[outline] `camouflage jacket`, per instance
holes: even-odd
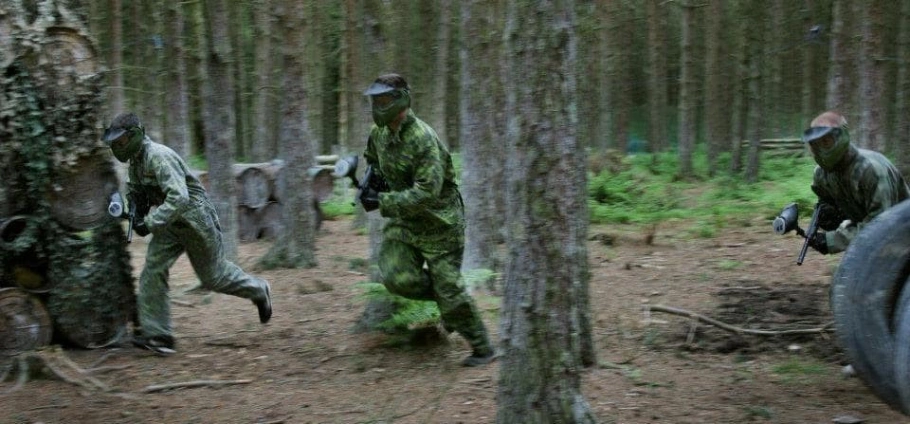
[[[130,159],[128,189],[130,194],[139,196],[145,199],[153,206],[158,206],[143,218],[151,233],[175,221],[189,208],[208,202],[205,190],[199,180],[191,173],[183,160],[175,151],[164,145],[154,142],[147,135],[137,155]]]
[[[462,200],[456,181],[454,168],[450,154],[433,129],[410,111],[396,134],[387,127],[373,126],[364,155],[366,162],[388,182],[391,191],[380,193],[379,210],[381,215],[389,219],[383,229],[384,237],[403,241],[427,249],[446,251],[463,246],[464,221]]]
[[[812,189],[818,195],[820,203],[831,205],[838,209],[847,219],[835,230],[826,233],[826,240],[830,254],[844,251],[862,227],[885,210],[910,197],[910,190],[901,174],[891,162],[880,153],[850,146],[845,162],[833,171],[826,171],[817,166],[815,170]]]

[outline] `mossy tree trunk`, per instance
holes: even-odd
[[[107,215],[107,203],[119,185],[109,150],[100,140],[103,81],[101,59],[78,11],[67,8],[62,2],[46,1],[33,8],[11,0],[0,4],[0,39],[9,42],[0,49],[0,164],[5,176],[0,201],[0,221],[8,221],[14,215],[21,224],[5,230],[0,250],[0,286],[19,286],[47,306],[54,324],[55,339],[84,347],[93,347],[107,344],[123,334],[134,309],[133,279],[121,221]]]

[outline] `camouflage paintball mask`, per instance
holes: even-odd
[[[830,172],[844,157],[850,146],[850,138],[845,117],[835,112],[827,111],[813,119],[808,129],[802,134],[802,141],[808,144],[814,159],[821,168]]]
[[[373,121],[380,127],[389,125],[403,110],[407,109],[410,105],[409,87],[404,78],[396,74],[387,74],[379,77],[368,87],[364,94],[370,96]]]
[[[132,113],[124,113],[115,117],[110,127],[105,130],[102,141],[111,148],[113,154],[117,160],[124,163],[128,161],[139,152],[145,135],[144,129],[140,123],[138,117]]]

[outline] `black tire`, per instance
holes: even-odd
[[[898,303],[910,269],[910,202],[902,202],[884,213],[868,224],[853,241],[847,250],[833,279],[831,290],[831,306],[835,320],[838,338],[857,374],[878,397],[893,408],[907,414],[910,408],[905,408],[898,380],[907,380],[896,373],[895,360],[895,332],[904,326],[910,338],[910,321],[903,325],[902,311],[898,311]],[[902,381],[900,385],[905,386],[910,383]]]
[[[910,415],[910,290],[902,290],[895,316],[895,325],[894,340],[895,346],[893,364],[894,362],[895,376],[902,407],[902,412],[906,415]],[[904,287],[909,287],[906,282]]]

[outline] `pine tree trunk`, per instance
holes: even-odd
[[[209,195],[219,217],[222,229],[224,250],[227,257],[235,259],[237,252],[237,201],[231,167],[234,160],[236,120],[235,111],[235,89],[232,63],[234,57],[228,30],[229,21],[226,0],[206,0],[204,12],[208,37],[206,38],[205,63],[206,76],[203,82],[205,97],[203,104],[205,111],[204,129],[206,144],[206,157],[209,167]]]
[[[586,240],[587,222],[585,163],[575,132],[577,38],[575,32],[574,1],[544,1],[522,2],[510,1],[508,5],[505,37],[508,72],[526,77],[507,81],[507,126],[513,129],[507,136],[507,151],[508,245],[509,251],[501,325],[504,354],[501,360],[497,423],[593,423],[597,420],[580,391],[581,369],[595,362],[590,323]]]

